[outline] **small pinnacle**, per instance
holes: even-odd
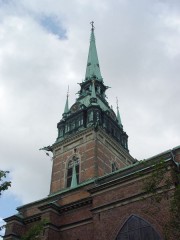
[[[67,96],[68,98],[69,96],[69,86],[68,84]]]
[[[116,99],[117,109],[119,109],[118,100],[117,96]]]

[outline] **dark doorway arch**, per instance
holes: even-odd
[[[125,223],[119,232],[116,238],[116,240],[162,240],[159,235],[151,225],[147,222],[141,218],[135,215],[132,215]]]

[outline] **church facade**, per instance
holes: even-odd
[[[164,239],[164,229],[170,217],[170,199],[176,187],[179,183],[172,175],[172,169],[179,174],[180,150],[180,146],[172,149],[146,160],[142,162],[137,161],[129,154],[128,143],[128,136],[124,130],[122,124],[118,106],[116,114],[112,109],[106,99],[106,90],[109,88],[104,83],[101,73],[99,63],[96,47],[93,24],[92,23],[89,51],[85,79],[80,85],[79,95],[74,104],[69,109],[68,94],[66,101],[63,115],[61,121],[57,124],[58,132],[56,142],[52,145],[44,148],[44,150],[53,152],[53,162],[50,192],[47,197],[38,201],[27,204],[18,208],[18,214],[5,219],[7,224],[4,239],[9,240],[21,239],[34,226],[45,220],[46,222],[43,227],[43,231],[37,235],[35,239],[50,240],[142,240],[160,240]],[[166,170],[163,176],[171,180],[167,189],[163,187],[167,184],[161,180],[154,194],[147,189],[147,179],[151,180],[152,173],[157,172],[157,166],[161,166],[163,161],[163,166]],[[162,197],[161,204],[152,204],[152,195],[160,196],[164,193],[166,197]]]

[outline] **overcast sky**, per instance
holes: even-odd
[[[49,191],[52,161],[38,148],[53,144],[57,136],[56,124],[62,117],[68,84],[70,88],[70,104],[74,103],[79,86],[78,84],[84,79],[90,38],[90,21],[95,21],[95,29],[96,43],[102,76],[105,84],[111,87],[107,92],[108,100],[116,111],[116,96],[118,97],[120,112],[124,129],[129,136],[129,147],[131,155],[138,159],[147,158],[172,148],[180,144],[180,113],[179,109],[180,93],[180,0],[174,0],[110,0],[63,0],[59,1],[51,0],[0,0],[0,155],[0,169],[10,170],[10,177],[13,186],[0,199],[0,219],[14,213],[17,206],[48,196]]]

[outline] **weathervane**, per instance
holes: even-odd
[[[95,29],[94,25],[94,21],[90,22],[90,23],[92,27],[91,29],[94,30]]]

